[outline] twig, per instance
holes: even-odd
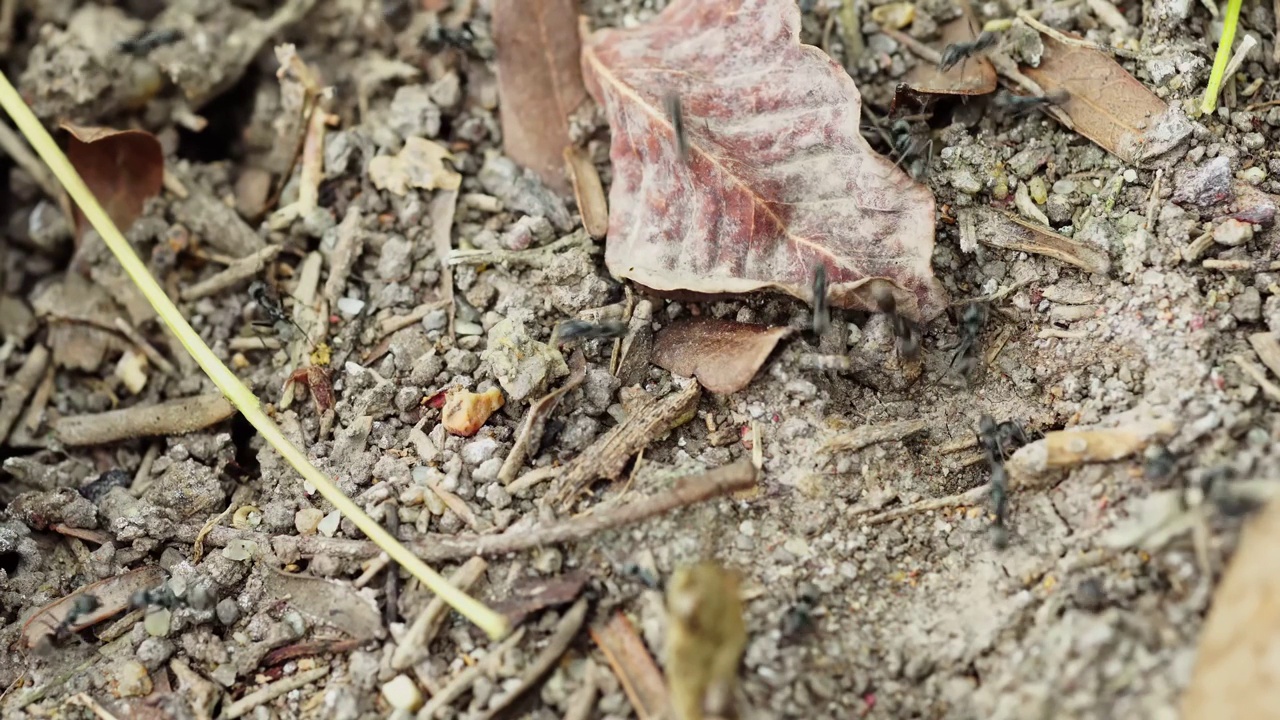
[[[511,484],[526,458],[531,444],[542,437],[546,421],[565,394],[580,386],[585,379],[586,369],[585,359],[581,352],[576,352],[569,358],[573,371],[560,388],[544,396],[532,404],[529,409],[513,444],[498,473],[498,480],[506,485]]]
[[[1090,49],[1132,59],[1140,58],[1141,54],[1119,47],[1108,45],[1103,45],[1081,38],[1065,34],[1041,22],[1026,10],[1019,10],[1016,16],[1029,26],[1041,33],[1046,35],[1066,45]]]
[[[459,672],[418,711],[417,720],[430,720],[435,717],[436,713],[449,705],[468,690],[479,678],[497,667],[501,659],[523,638],[526,628],[521,627],[490,653],[469,667]]]
[[[563,153],[584,226],[590,236],[597,239],[602,238],[607,234],[609,219],[607,202],[601,181],[594,164],[584,150],[570,145]]]
[[[139,498],[142,493],[151,483],[150,473],[155,460],[158,456],[161,449],[161,442],[153,441],[148,446],[140,462],[130,487],[130,493]]]
[[[413,622],[399,641],[390,661],[392,668],[396,670],[404,670],[424,659],[429,655],[429,646],[446,616],[448,606],[438,598],[433,598]],[[472,557],[448,577],[449,582],[460,590],[467,591],[482,577],[488,566],[487,562],[481,557]]]
[[[1261,360],[1276,376],[1280,378],[1280,342],[1274,334],[1266,332],[1262,332],[1249,335],[1249,342]]]
[[[43,163],[29,150],[27,146],[8,124],[0,122],[0,148],[12,158],[16,165],[30,175],[45,194],[55,201],[59,201],[63,195],[55,178]]]
[[[597,252],[601,249],[595,245],[584,231],[578,231],[542,247],[518,251],[497,249],[493,250],[476,249],[472,250],[453,250],[448,255],[448,266],[497,264],[538,268],[547,266],[554,262],[559,251],[575,247],[586,247],[589,251]]]
[[[1196,260],[1213,245],[1212,232],[1213,231],[1209,230],[1196,237],[1181,250],[1180,255],[1183,262],[1193,262]]]
[[[302,671],[291,677],[285,678],[270,684],[246,696],[224,708],[221,716],[229,720],[233,720],[248,713],[257,707],[294,690],[301,688],[327,675],[330,668],[326,665],[306,671]]]
[[[1267,272],[1280,270],[1280,261],[1227,260],[1215,259],[1209,259],[1202,263],[1202,268],[1234,272]]]
[[[122,317],[117,317],[114,322],[114,326],[147,357],[149,361],[165,374],[171,376],[176,376],[177,372],[174,366],[148,341]]]
[[[1083,330],[1077,331],[1069,331],[1051,327],[1043,329],[1036,334],[1036,338],[1047,339],[1051,338],[1071,340],[1084,339],[1089,337],[1088,332]]]
[[[214,295],[231,286],[257,275],[283,248],[279,245],[268,245],[253,253],[236,261],[210,278],[183,288],[180,294],[184,301],[191,301]]]
[[[507,486],[509,493],[518,496],[541,483],[558,477],[563,468],[556,466],[545,466],[547,467],[536,468],[524,474]]]
[[[924,431],[927,427],[927,422],[923,420],[911,420],[863,426],[837,436],[827,442],[826,448],[831,451],[858,451],[875,444],[902,439]]]
[[[397,621],[399,614],[398,604],[400,587],[398,568],[393,566],[386,574],[384,582],[384,619],[388,626]],[[388,531],[393,537],[399,535],[400,526],[397,503],[394,498],[384,504],[384,522]],[[433,597],[433,601],[439,599]]]
[[[70,527],[64,524],[57,523],[49,526],[50,529],[60,534],[68,537],[72,537],[99,545],[103,545],[114,540],[113,537],[101,532],[87,529]]]
[[[1268,379],[1264,371],[1256,365],[1240,355],[1233,355],[1231,359],[1256,383],[1257,383],[1265,395],[1272,400],[1280,402],[1280,387]]]
[[[53,422],[52,429],[59,441],[68,446],[74,447],[104,444],[132,438],[184,434],[205,428],[227,419],[235,413],[235,407],[221,394],[208,394],[159,403],[94,414],[62,417]]]
[[[90,710],[97,717],[101,720],[118,720],[117,717],[108,711],[100,704],[85,693],[81,692],[72,697],[68,702],[78,704]]]
[[[1228,80],[1234,78],[1240,67],[1247,58],[1247,56],[1257,44],[1257,40],[1255,36],[1251,34],[1245,34],[1239,46],[1230,59],[1223,76]]]
[[[28,399],[45,373],[49,360],[49,351],[42,345],[37,344],[32,349],[22,365],[5,388],[0,400],[0,445],[3,445],[24,407]]]
[[[384,318],[379,325],[379,340],[383,339],[392,334],[418,323],[434,310],[446,308],[450,302],[443,300],[418,305],[406,315],[400,315]]]
[[[548,673],[568,648],[584,623],[589,602],[585,597],[580,599],[564,614],[546,645],[529,666],[521,673],[518,684],[496,699],[490,701],[489,710],[480,716],[484,720],[491,720],[509,707]]]
[[[431,232],[433,248],[440,266],[442,294],[442,300],[447,302],[449,336],[454,337],[456,306],[454,300],[454,286],[451,255],[452,251],[452,232],[458,197],[458,190],[441,190],[434,193],[429,206],[429,215],[432,223]]]
[[[926,500],[868,517],[863,522],[869,525],[877,525],[914,514],[935,510],[976,504],[984,499],[990,493],[990,484],[984,484],[959,494]]]
[[[607,623],[593,626],[590,631],[592,639],[604,655],[611,669],[621,684],[639,720],[656,720],[664,715],[671,705],[671,698],[661,671],[626,615],[619,611],[612,615]]]
[[[235,509],[240,504],[234,497],[226,509],[221,513],[210,518],[205,524],[197,535],[193,543],[192,560],[192,564],[195,565],[199,563],[203,554],[203,543],[205,538],[211,530],[228,517]]]
[[[593,512],[549,525],[528,529],[514,529],[491,535],[460,535],[430,534],[409,544],[409,549],[426,562],[438,563],[476,556],[490,557],[520,552],[555,544],[580,541],[600,532],[625,526],[690,505],[754,487],[757,475],[748,458],[701,474],[676,478],[669,490],[627,504]],[[268,536],[262,533],[238,530],[219,526],[206,537],[206,544],[221,547],[233,540],[245,539],[257,542],[260,547],[272,547],[280,554],[302,557],[329,555],[337,558],[366,559],[376,556],[380,548],[370,541],[295,535]],[[198,531],[199,526],[185,525],[176,530],[175,539],[189,543]]]
[[[49,366],[46,370],[43,378],[32,395],[21,428],[28,435],[36,433],[39,429],[44,419],[44,414],[55,387],[56,376],[55,367]]]
[[[370,560],[360,576],[357,577],[352,583],[353,587],[357,589],[363,588],[370,583],[377,574],[386,568],[391,561],[390,557],[385,553],[380,553],[371,560]]]
[[[1151,191],[1148,198],[1145,227],[1148,232],[1155,233],[1157,217],[1156,215],[1159,203],[1159,196],[1164,170],[1163,168],[1159,168],[1156,172]]]

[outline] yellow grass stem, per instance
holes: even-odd
[[[0,71],[0,104],[67,191],[163,321],[205,372],[243,415],[282,456],[335,507],[396,562],[405,568],[427,588],[495,639],[505,636],[510,628],[505,618],[451,585],[400,543],[341,491],[331,479],[309,462],[304,453],[284,437],[277,425],[263,412],[258,399],[211,351],[159,286],[56,143],[34,115],[5,75]]]
[[[1224,78],[1225,71],[1229,61],[1240,14],[1242,0],[1229,0],[1224,20],[1222,36],[1218,46],[1210,78],[1200,106],[1202,114],[1211,114],[1216,108],[1217,100]]]

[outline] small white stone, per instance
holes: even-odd
[[[1248,243],[1253,237],[1253,229],[1251,224],[1232,218],[1224,221],[1213,229],[1213,238],[1216,243],[1226,246],[1233,247]]]
[[[755,529],[753,521],[749,520],[743,520],[739,526],[739,532],[746,537],[754,537],[755,533]]]
[[[155,637],[165,637],[169,634],[171,626],[171,610],[161,608],[147,613],[144,618],[144,628],[149,635]]]
[[[335,510],[323,518],[318,524],[317,528],[318,532],[326,537],[333,537],[338,530],[342,517],[339,511]]]
[[[315,534],[319,524],[324,517],[324,513],[320,510],[315,508],[305,508],[298,511],[295,516],[295,526],[299,533],[305,535]]]
[[[383,695],[392,707],[415,712],[423,703],[423,697],[421,692],[413,681],[405,675],[401,674],[384,684],[381,689]]]
[[[457,335],[470,336],[476,336],[485,334],[482,326],[476,323],[464,321],[455,321],[455,331]]]
[[[235,539],[228,542],[227,546],[223,548],[222,554],[225,558],[233,561],[242,562],[250,559],[257,548],[256,543],[252,541],[240,539]]]
[[[344,297],[337,300],[337,308],[340,314],[348,318],[354,317],[359,314],[365,306],[365,302],[357,298]]]
[[[1130,168],[1125,170],[1123,174],[1124,181],[1128,183],[1132,183],[1136,182],[1138,178],[1138,174],[1134,169]]]

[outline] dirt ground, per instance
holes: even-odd
[[[925,139],[904,164],[936,194],[939,219],[932,267],[954,304],[924,329],[921,376],[903,376],[888,316],[836,312],[834,331],[811,339],[808,304],[767,294],[696,303],[652,299],[653,330],[695,315],[796,328],[743,392],[701,396],[694,418],[646,446],[640,459],[570,512],[544,501],[552,483],[510,485],[498,477],[531,402],[563,383],[571,368],[546,345],[557,323],[642,297],[608,275],[598,246],[584,237],[573,197],[555,194],[503,154],[488,2],[126,0],[106,4],[12,1],[3,67],[44,122],[147,129],[159,139],[171,180],[127,234],[200,335],[268,405],[287,436],[367,511],[449,576],[469,557],[441,536],[516,535],[593,508],[611,510],[671,492],[675,480],[763,452],[759,488],[526,551],[488,554],[470,592],[523,618],[524,633],[506,653],[453,612],[418,652],[410,628],[432,596],[376,559],[377,552],[238,417],[116,442],[67,443],[57,420],[218,392],[146,309],[96,237],[73,241],[73,225],[27,170],[6,165],[6,238],[0,246],[1,415],[18,413],[0,453],[0,632],[3,717],[412,717],[394,705],[417,693],[445,700],[440,717],[623,718],[637,713],[588,629],[623,611],[660,663],[667,621],[661,585],[679,567],[709,557],[741,573],[748,641],[739,672],[744,717],[997,718],[1173,718],[1191,675],[1201,626],[1251,503],[1230,500],[1268,497],[1280,472],[1279,399],[1243,367],[1262,369],[1249,336],[1280,333],[1280,236],[1273,221],[1280,180],[1280,73],[1271,3],[1248,4],[1240,30],[1259,41],[1214,112],[1157,162],[1130,165],[1039,112],[1010,114],[985,97],[939,103],[911,132]],[[1199,103],[1221,24],[1192,2],[1118,3],[1127,34],[1098,21],[1097,2],[981,5],[985,20],[1034,9],[1044,23],[1103,43],[1127,37],[1138,57],[1118,59],[1141,83],[1175,106]],[[1032,436],[1079,426],[1164,428],[1160,439],[1115,462],[1084,463],[1012,487],[1004,548],[993,541],[988,466],[973,441],[982,415],[1021,423]],[[629,393],[610,371],[613,340],[586,340],[583,383],[566,394],[521,472],[565,466],[626,417]],[[452,266],[457,313],[449,313],[433,229],[442,222],[431,191],[378,189],[368,166],[419,136],[447,146],[462,177],[451,242],[479,260]],[[871,112],[883,117],[904,74],[921,61],[863,16],[864,52],[850,61],[840,1],[803,2],[802,36],[847,67]],[[969,242],[956,216],[1013,197],[1018,185],[1058,232],[1103,248],[1111,271],[1089,274],[1051,257]],[[167,587],[142,609],[27,647],[27,623],[39,609],[99,580],[124,593]],[[300,195],[304,81],[277,77],[287,42],[332,91],[317,210],[281,214]],[[445,433],[437,392],[502,388],[507,402],[472,438]],[[331,353],[333,407],[288,380],[314,347],[299,330],[324,339]],[[594,26],[636,27],[667,5],[661,0],[587,0],[582,7]],[[577,596],[590,599],[583,627],[518,701],[504,697],[572,617]],[[282,248],[258,271],[196,300],[180,293],[267,244]],[[981,361],[967,382],[953,371],[969,299],[988,300],[975,347]],[[608,187],[608,123],[586,112],[577,131]],[[652,365],[633,377],[654,397],[675,395],[685,382]],[[182,37],[131,53],[117,44],[152,28],[182,28]],[[869,426],[893,437],[852,450],[832,449],[840,437]],[[810,367],[818,352],[866,358],[854,373]],[[117,317],[174,365],[142,362]],[[947,2],[916,4],[918,28],[954,15]],[[1153,541],[1156,526],[1174,516],[1195,519]],[[1211,194],[1241,182],[1229,208]],[[24,382],[41,347],[52,353]]]

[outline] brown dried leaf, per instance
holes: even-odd
[[[768,327],[707,318],[698,318],[676,322],[659,332],[655,342],[653,362],[675,374],[695,378],[708,390],[714,393],[733,393],[747,387],[780,340],[791,334],[792,329],[787,327]]]
[[[1060,106],[1074,124],[1076,131],[1127,162],[1138,163],[1161,154],[1176,145],[1191,132],[1190,122],[1175,108],[1171,108],[1106,54],[1092,48],[1068,45],[1048,36],[1043,36],[1044,51],[1040,66],[1023,68],[1024,73],[1042,87],[1047,95],[1063,89],[1070,95]]]
[[[550,187],[562,193],[569,191],[562,154],[569,143],[569,116],[587,99],[579,59],[580,43],[576,25],[577,11],[575,0],[494,0],[492,10],[492,29],[497,52],[496,61],[504,151],[516,162],[534,171]]]
[[[517,580],[502,598],[491,604],[493,609],[507,617],[513,627],[520,625],[530,614],[546,608],[566,604],[576,599],[581,593],[589,577],[585,572],[570,572],[548,578],[538,577],[528,577]]]
[[[996,91],[997,75],[991,63],[985,56],[978,54],[944,72],[940,71],[936,64],[920,62],[906,75],[906,86],[913,92],[925,94],[958,95],[984,95]],[[974,29],[967,15],[963,15],[942,26],[940,42],[934,44],[940,49],[952,43],[971,42],[975,39]]]
[[[799,9],[793,0],[678,0],[647,25],[631,30],[600,30],[585,40],[582,63],[589,91],[607,110],[612,130],[613,177],[606,261],[611,272],[660,292],[735,293],[774,288],[809,301],[814,267],[825,263],[835,306],[874,310],[867,281],[884,277],[899,288],[899,308],[913,319],[935,317],[946,303],[930,266],[934,237],[934,201],[930,192],[871,150],[859,132],[860,96],[849,75],[818,48],[798,43]],[[664,108],[664,98],[674,92],[681,96],[689,162],[681,162],[672,123]]]
[[[67,149],[68,158],[119,230],[124,233],[143,212],[147,200],[161,193],[164,173],[164,157],[160,141],[152,134],[141,130],[118,130],[102,127],[79,126],[64,122],[60,126],[70,133]],[[82,211],[76,206],[74,216],[77,240],[82,236],[87,227]]]
[[[99,602],[98,609],[86,615],[70,626],[70,630],[76,632],[113,616],[128,608],[131,596],[139,590],[149,590],[159,585],[164,579],[163,571],[157,565],[141,568],[88,585],[37,610],[23,625],[21,636],[26,648],[34,648],[41,638],[52,634],[70,610],[78,596],[90,594],[96,596]]]
[[[1272,501],[1245,529],[1238,548],[1216,591],[1200,639],[1192,679],[1183,698],[1182,715],[1188,720],[1208,720],[1212,718],[1237,718],[1269,717],[1280,703],[1280,684],[1274,680],[1280,673],[1280,574],[1275,572],[1275,548],[1280,541],[1280,502]]]
[[[585,150],[575,147],[569,147],[564,150],[564,158],[571,180],[584,227],[590,236],[597,239],[605,237],[608,229],[608,208],[601,180],[595,167]]]

